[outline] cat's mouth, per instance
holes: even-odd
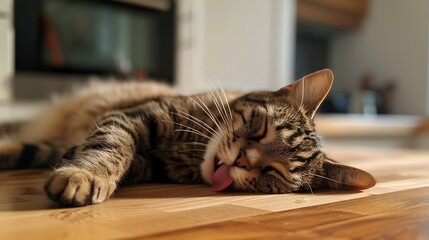
[[[227,165],[228,164],[221,163],[221,158],[217,155],[215,155],[213,162],[214,166],[213,167],[214,171],[212,176],[211,178],[212,182],[212,186],[210,189],[213,191],[219,192],[224,190],[233,183],[233,179],[231,175],[230,174],[231,166]]]
[[[221,160],[218,155],[215,155],[213,163],[215,165],[213,166],[214,172],[219,168],[221,164],[220,165]]]

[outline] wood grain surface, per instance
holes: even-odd
[[[367,170],[375,176],[378,185],[368,190],[359,192],[323,192],[276,195],[237,193],[213,193],[204,185],[188,185],[144,184],[125,187],[116,192],[112,198],[103,204],[78,208],[62,208],[46,198],[43,192],[43,184],[50,170],[21,170],[0,172],[0,239],[287,239],[429,239],[429,152],[412,150],[390,150],[355,148],[338,148],[332,147],[326,149],[330,156],[342,162]]]

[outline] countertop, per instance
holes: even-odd
[[[325,137],[331,137],[335,138],[344,137],[395,137],[408,136],[416,133],[417,130],[424,120],[424,117],[413,115],[373,115],[351,114],[320,114],[315,116],[315,122],[318,133]]]
[[[25,121],[30,119],[35,116],[46,106],[46,102],[15,102],[11,103],[7,102],[0,102],[0,124],[9,124],[15,122]]]

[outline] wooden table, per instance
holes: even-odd
[[[79,208],[61,208],[47,199],[44,195],[42,188],[44,181],[49,174],[49,170],[0,171],[0,239],[160,239],[318,239],[322,238],[337,239],[429,239],[429,152],[406,150],[390,150],[349,148],[345,149],[327,147],[327,151],[330,156],[343,162],[365,169],[373,174],[378,182],[376,186],[368,190],[360,192],[320,192],[304,194],[266,195],[235,193],[213,193],[203,185],[168,185],[152,184],[131,186],[120,189],[109,201],[102,204]]]

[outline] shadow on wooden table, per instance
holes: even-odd
[[[50,170],[33,169],[29,170],[0,171],[0,212],[9,211],[56,210],[66,208],[57,203],[50,201],[46,196],[43,187],[45,181],[49,175]],[[128,203],[123,201],[129,199],[133,201],[140,199],[146,199],[150,200],[174,198],[191,199],[195,199],[210,198],[214,201],[218,201],[222,202],[226,200],[232,199],[240,201],[241,198],[245,199],[254,198],[264,198],[268,194],[229,191],[221,192],[214,192],[210,190],[208,185],[204,184],[193,185],[179,184],[165,184],[143,183],[137,184],[121,186],[107,202],[120,200],[125,205]],[[313,194],[307,192],[297,193],[291,193],[291,197],[301,196],[305,197],[305,195],[314,196],[320,195],[355,194],[359,191],[335,191],[316,190]],[[285,198],[290,194],[283,194]]]

